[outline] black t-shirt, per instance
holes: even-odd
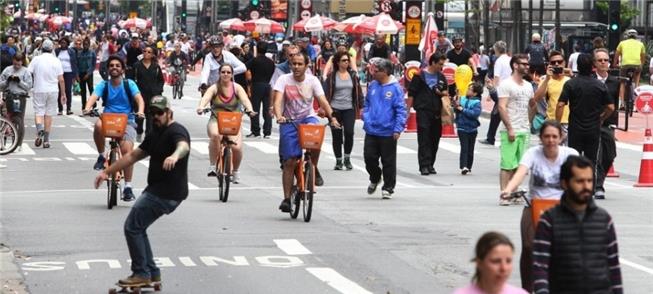
[[[270,80],[275,70],[275,65],[273,61],[265,56],[261,54],[246,63],[247,69],[251,71],[252,75],[252,83],[269,83]]]
[[[619,90],[620,84],[619,80],[614,76],[608,76],[608,77],[605,83],[608,92],[608,96],[611,102],[611,103],[615,105],[615,110],[618,100]],[[603,126],[618,125],[618,111],[616,110],[604,121]]]
[[[464,65],[462,64],[467,65],[469,64],[469,60],[472,56],[470,52],[467,50],[463,48],[461,52],[458,55],[455,51],[455,49],[449,50],[447,53],[447,59],[449,59],[449,62],[456,64],[457,66]]]
[[[590,76],[579,75],[565,83],[561,94],[559,98],[558,102],[564,102],[569,104],[570,113],[569,118],[569,128],[583,132],[599,132],[600,128],[600,117],[606,105],[614,103],[609,96],[606,85],[594,77]]]
[[[168,171],[163,170],[162,166],[165,159],[174,153],[177,143],[181,141],[186,141],[190,146],[190,137],[188,132],[185,127],[178,123],[174,122],[163,131],[155,131],[148,134],[138,148],[146,152],[150,157],[147,180],[148,184],[145,191],[164,199],[181,201],[187,198],[188,194],[188,176],[187,172],[188,164],[188,155],[178,160],[175,166],[172,170]]]
[[[127,66],[131,67],[135,66],[134,65],[138,60],[138,56],[142,54],[143,52],[140,46],[135,48],[130,45],[132,44],[127,44],[124,46],[129,46],[126,50],[127,54],[126,63]]]

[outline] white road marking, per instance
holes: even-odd
[[[309,255],[313,253],[302,245],[298,240],[294,239],[277,239],[273,240],[276,244],[278,248],[288,255]]]
[[[95,155],[99,153],[87,143],[71,142],[64,142],[63,145],[72,153],[76,155]]]
[[[627,185],[616,183],[613,181],[608,180],[604,182],[606,183],[604,184],[606,184],[617,187],[624,188],[633,188],[631,187],[633,186]]]
[[[191,190],[198,190],[199,188],[199,187],[189,182],[188,183],[188,189]]]
[[[409,148],[404,147],[399,145],[397,145],[397,154],[416,154],[417,152]]]
[[[208,142],[203,142],[193,141],[191,145],[191,149],[192,149],[198,153],[205,155],[209,154],[208,145],[209,145]]]
[[[93,130],[94,128],[94,122],[91,122],[81,117],[74,115],[69,115],[71,116],[67,116],[67,118],[71,119],[90,130]]]
[[[320,268],[315,267],[311,268],[306,268],[307,271],[325,283],[341,293],[356,294],[371,294],[373,293],[363,288],[359,285],[343,276],[333,269],[331,268]]]
[[[244,142],[245,145],[255,148],[262,152],[266,154],[278,154],[278,146],[276,146],[266,142],[256,141],[250,141],[248,142]]]
[[[616,142],[616,146],[620,149],[624,149],[633,151],[637,152],[641,152],[643,151],[643,147],[640,145],[636,145],[620,142]]]
[[[623,264],[639,270],[649,274],[653,275],[653,269],[649,268],[644,266],[625,259],[623,258],[619,258],[621,264]]]
[[[25,143],[23,143],[20,148],[17,149],[17,150],[10,154],[8,155],[35,155],[35,151],[29,147],[29,145]],[[19,149],[21,150],[18,150]]]
[[[439,145],[438,149],[442,149],[456,154],[460,154],[460,145],[447,142],[443,140],[441,140],[439,144]],[[474,154],[478,154],[480,153],[476,150],[475,149]],[[479,145],[481,143],[479,143],[475,145],[475,147]]]

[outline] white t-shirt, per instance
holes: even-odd
[[[71,57],[68,52],[67,50],[61,50],[59,53],[58,57],[61,62],[64,72],[72,72]]]
[[[572,72],[577,72],[577,59],[580,54],[579,52],[575,52],[570,55],[568,63],[570,68],[572,69]]]
[[[529,198],[550,199],[560,199],[563,192],[560,182],[560,169],[562,165],[570,155],[579,155],[575,149],[564,146],[559,146],[558,157],[554,162],[549,160],[544,156],[543,146],[539,145],[528,149],[521,159],[520,164],[528,168],[530,174],[529,189]]]
[[[494,69],[494,77],[499,77],[500,81],[506,79],[510,77],[512,73],[512,70],[510,64],[510,59],[512,58],[505,54],[499,56],[495,62]]]
[[[61,61],[51,53],[44,53],[36,57],[29,63],[28,71],[32,73],[34,78],[34,82],[33,93],[46,93],[57,92],[59,91],[58,82],[58,77],[64,73]]]
[[[278,78],[272,90],[283,92],[284,104],[283,116],[295,120],[303,119],[310,116],[316,117],[316,114],[313,108],[313,101],[315,97],[323,96],[325,95],[323,89],[319,80],[313,75],[306,74],[303,82],[296,82],[292,73],[282,75]]]
[[[530,125],[528,117],[528,105],[529,101],[534,95],[533,86],[527,81],[523,80],[521,85],[518,84],[510,77],[501,81],[499,86],[497,89],[499,100],[506,98],[508,99],[507,106],[507,110],[511,125],[515,132],[530,132]]]

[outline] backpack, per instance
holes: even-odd
[[[128,79],[124,79],[123,82],[123,87],[128,97],[128,101],[129,101],[132,109],[132,113],[137,108],[135,104],[135,100],[132,94],[129,86]],[[102,94],[102,105],[103,107],[107,107],[107,103],[109,94],[109,82],[110,81],[106,80],[104,81],[105,85],[104,90]]]
[[[531,44],[529,52],[528,52],[530,56],[530,60],[529,60],[531,64],[544,64],[546,59],[546,51],[543,45],[539,44],[535,45]]]

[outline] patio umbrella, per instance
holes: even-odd
[[[48,20],[49,23],[57,27],[67,24],[72,22],[72,18],[68,17],[62,16],[57,15],[57,16],[50,17]]]
[[[403,26],[400,22],[393,20],[388,14],[383,13],[366,19],[361,23],[353,27],[354,32],[368,34],[395,34],[403,28]]]
[[[301,20],[293,25],[293,30],[303,32],[312,32],[323,31],[328,30],[336,26],[339,23],[332,19],[316,14],[316,15],[305,20]]]
[[[350,33],[354,33],[353,29],[356,25],[361,24],[364,20],[368,18],[368,17],[364,15],[360,15],[360,16],[351,17],[344,20],[335,25],[334,29],[338,30],[338,31]]]
[[[152,26],[152,25],[151,21],[145,19],[139,18],[131,18],[124,21],[119,22],[119,26],[124,29],[130,29],[136,27],[134,28],[144,29]]]
[[[246,21],[243,24],[248,31],[253,32],[257,32],[262,34],[279,33],[286,31],[281,24],[277,22],[263,17],[255,20]]]
[[[242,20],[238,18],[231,18],[220,22],[219,27],[226,30],[246,31],[246,29],[243,24]]]
[[[427,20],[424,28],[424,32],[421,38],[418,48],[423,54],[425,58],[429,58],[434,51],[434,45],[433,47],[434,42],[437,38],[438,30],[437,25],[434,20],[432,12],[429,12]]]

